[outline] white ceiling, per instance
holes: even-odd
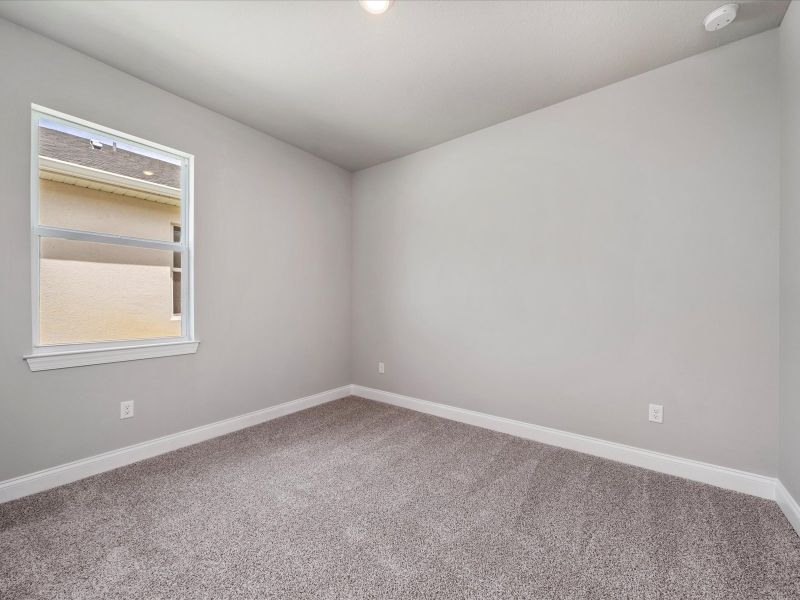
[[[139,1],[105,2],[0,2],[0,15],[167,90],[268,133],[353,171],[413,152],[735,40],[779,26],[789,0],[740,0],[739,17],[729,28],[713,33],[704,32],[702,18],[726,0],[574,1],[430,1],[396,0],[391,10],[382,16],[367,15],[354,0],[328,1],[216,2]]]

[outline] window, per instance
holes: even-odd
[[[50,369],[196,352],[192,311],[192,156],[35,105],[32,111],[32,173],[31,180],[33,353],[26,357],[32,370]]]

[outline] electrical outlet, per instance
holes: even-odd
[[[378,365],[378,373],[383,374],[385,373],[385,366],[383,362],[379,362]]]
[[[134,416],[134,403],[133,399],[128,401],[124,401],[120,403],[120,419],[125,419],[130,418]]]
[[[662,423],[663,421],[663,405],[651,404],[649,406],[649,422]]]

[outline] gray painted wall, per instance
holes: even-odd
[[[779,310],[779,127],[778,32],[771,31],[682,61],[409,156],[354,174],[353,370],[354,383],[768,475],[777,473]],[[664,424],[649,424],[646,413],[650,402],[665,405]],[[376,362],[386,362],[386,375],[377,374]]]
[[[0,480],[283,402],[352,382],[769,475],[778,472],[778,255],[779,203],[778,32],[768,32],[354,175],[352,216],[350,173],[0,19],[0,175],[3,202],[0,223],[0,298]],[[31,101],[196,154],[197,332],[202,342],[197,355],[32,373],[20,357],[30,351],[29,216],[29,105]],[[800,218],[797,169],[798,138],[798,8],[790,8],[780,34],[784,67],[783,317],[784,321],[780,475],[791,492],[800,496],[798,429],[800,380],[788,367],[800,349],[800,320],[788,308],[800,293],[800,243],[792,225]],[[645,421],[648,402],[665,404],[665,424],[652,426]],[[135,399],[136,418],[119,421],[118,401]],[[376,361],[386,361],[387,374],[377,375]]]
[[[781,401],[780,424],[780,462],[779,475],[782,482],[795,499],[800,500],[800,8],[795,1],[790,6],[780,30],[782,107],[781,232]]]
[[[172,95],[0,19],[0,185],[2,204],[0,220],[0,333],[0,480],[247,412],[350,383],[351,174],[309,154]],[[30,351],[29,153],[31,101],[196,155],[196,330],[202,345],[195,355],[32,373],[21,357]],[[119,401],[135,399],[136,417],[119,421]]]

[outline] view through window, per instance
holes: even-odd
[[[38,192],[34,197],[34,252],[38,251],[38,295],[34,318],[34,346],[42,346],[185,337],[189,334],[184,312],[187,297],[185,265],[188,250],[185,202],[188,161],[180,156],[45,114],[34,113],[37,132]]]

